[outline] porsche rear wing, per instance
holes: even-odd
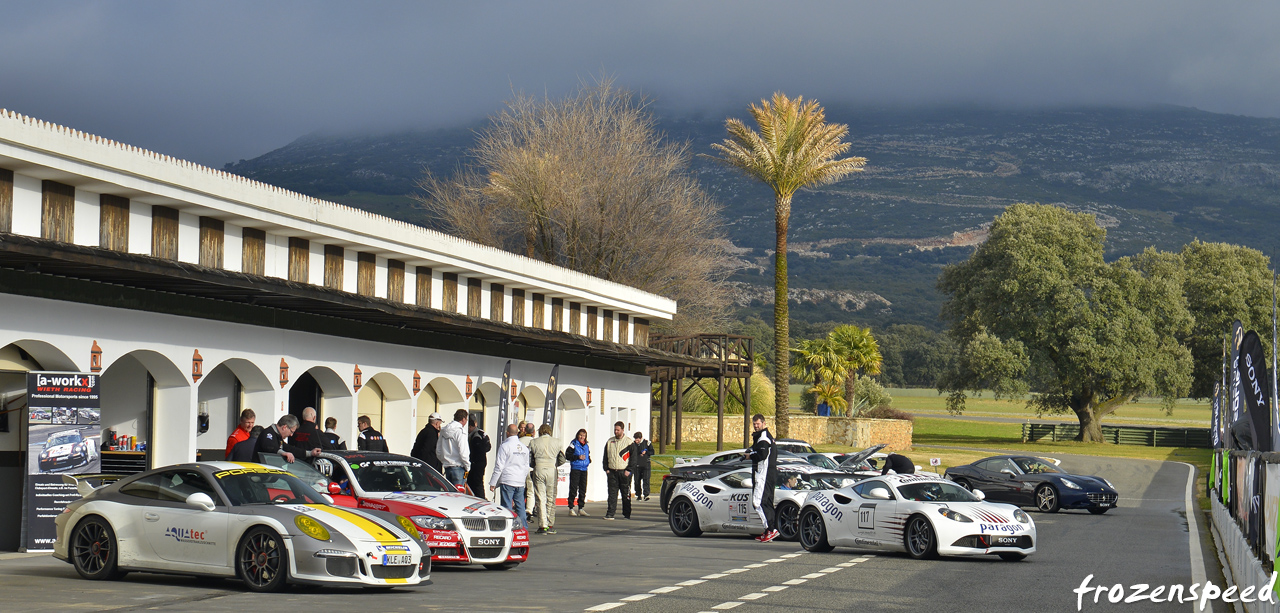
[[[94,474],[65,474],[61,476],[64,483],[75,485],[79,494],[83,497],[88,495],[93,491],[104,486],[129,476],[125,474],[111,474],[98,473]],[[97,481],[99,485],[95,486],[90,481]]]

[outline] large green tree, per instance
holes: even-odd
[[[1183,266],[1183,292],[1195,322],[1190,334],[1184,342],[1190,350],[1194,361],[1193,380],[1190,396],[1205,399],[1212,395],[1214,383],[1220,379],[1223,341],[1232,321],[1239,319],[1247,330],[1256,329],[1268,346],[1271,335],[1272,276],[1269,259],[1256,249],[1223,243],[1206,243],[1197,240],[1185,246],[1179,255]]]
[[[992,389],[999,398],[1032,392],[1028,405],[1040,413],[1073,412],[1081,423],[1080,441],[1101,441],[1101,418],[1141,395],[1163,396],[1167,410],[1191,389],[1191,354],[1178,340],[1189,333],[1193,322],[1178,282],[1168,274],[1150,274],[1128,257],[1109,264],[1103,257],[1105,233],[1093,216],[1045,205],[1015,204],[994,220],[988,240],[966,261],[946,268],[940,278],[939,287],[948,297],[942,313],[959,348],[960,359],[941,379],[938,390],[949,393],[948,406],[953,412],[963,411],[967,394]]]
[[[789,431],[789,326],[787,264],[787,237],[792,197],[800,189],[834,182],[865,167],[866,159],[861,157],[840,158],[851,146],[843,140],[849,131],[847,125],[826,123],[824,109],[815,101],[804,101],[802,97],[790,98],[778,91],[772,98],[748,108],[760,131],[753,130],[740,120],[731,118],[726,121],[727,140],[711,146],[720,153],[719,160],[770,186],[775,194],[775,293],[774,304],[775,400],[777,436],[786,437]]]

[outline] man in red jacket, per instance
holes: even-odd
[[[254,426],[256,417],[253,409],[244,409],[239,416],[239,422],[238,426],[228,438],[226,450],[224,457],[230,459],[233,448],[237,443],[247,440],[250,436],[250,432]]]

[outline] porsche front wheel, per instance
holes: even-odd
[[[786,541],[792,541],[796,540],[799,530],[799,508],[795,503],[789,502],[784,502],[777,507],[776,514],[776,520],[780,539]]]
[[[927,519],[922,516],[916,515],[909,519],[907,528],[904,534],[905,547],[908,553],[912,558],[919,559],[933,558],[937,556],[937,537],[932,525]]]
[[[829,544],[824,518],[818,511],[813,509],[807,509],[801,513],[798,528],[800,542],[803,548],[808,551],[821,553],[828,552],[835,548]]]
[[[236,572],[252,592],[271,592],[280,590],[286,582],[288,573],[288,554],[284,546],[282,538],[273,530],[261,526],[249,530],[241,540],[236,552]]]
[[[117,568],[118,555],[118,545],[112,528],[102,517],[91,516],[81,521],[75,528],[70,542],[69,555],[76,570],[83,578],[93,580],[105,580],[118,579],[126,573]]]

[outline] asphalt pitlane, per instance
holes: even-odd
[[[339,590],[297,586],[278,596],[250,595],[236,581],[195,579],[133,573],[121,582],[86,582],[69,566],[45,556],[0,560],[1,612],[39,609],[201,611],[241,612],[286,607],[310,610],[569,611],[611,611],[615,613],[814,611],[944,611],[993,613],[1076,611],[1077,596],[1073,591],[1091,573],[1093,586],[1192,584],[1191,560],[1185,512],[1186,465],[1137,460],[1060,456],[1066,470],[1107,476],[1121,493],[1120,507],[1098,517],[1079,510],[1049,514],[1032,512],[1040,539],[1037,553],[1021,562],[1005,562],[994,556],[917,561],[900,554],[841,548],[822,554],[804,552],[795,542],[759,543],[749,537],[723,534],[681,539],[672,534],[656,502],[635,503],[631,520],[604,521],[602,504],[587,505],[593,517],[574,517],[559,511],[556,535],[534,535],[531,561],[511,571],[436,566],[432,586],[386,591]],[[1187,611],[1192,604],[1108,604],[1106,593],[1093,605],[1091,594],[1082,598],[1084,611]],[[1222,583],[1211,543],[1204,545],[1209,579]],[[1206,610],[1227,611],[1219,604]]]

